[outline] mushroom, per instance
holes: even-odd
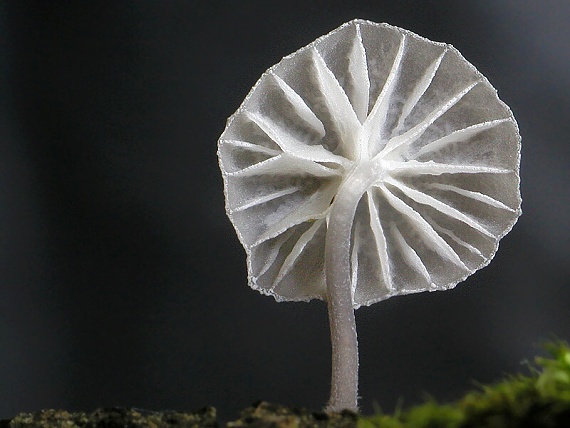
[[[451,45],[431,41],[398,27],[355,19],[288,56],[264,73],[228,122],[218,142],[218,155],[224,182],[226,211],[247,254],[249,286],[280,301],[327,300],[332,346],[332,383],[327,411],[357,410],[358,356],[354,309],[398,295],[449,289],[491,261],[498,247],[499,240],[511,229],[522,211],[519,187],[520,137],[512,111],[500,100],[491,84]]]

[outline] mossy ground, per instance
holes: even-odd
[[[92,413],[73,413],[55,410],[46,410],[30,414],[21,414],[12,419],[0,421],[0,428],[57,427],[78,428],[99,428],[142,427],[155,428],[170,427],[239,428],[244,427],[267,428],[323,428],[327,427],[342,428],[533,428],[570,427],[570,349],[567,344],[560,342],[547,345],[551,358],[536,358],[535,365],[529,367],[530,374],[512,376],[494,385],[481,387],[453,404],[441,404],[431,401],[392,415],[358,416],[354,413],[328,414],[260,402],[243,411],[240,418],[224,425],[217,421],[215,408],[209,407],[193,413],[175,412],[155,412],[122,408],[100,409]]]
[[[328,414],[324,412],[311,412],[305,409],[297,408],[291,408],[265,402],[259,402],[243,411],[239,419],[225,424],[219,423],[216,418],[216,410],[212,407],[208,407],[196,412],[189,413],[181,412],[154,412],[124,408],[117,408],[99,409],[90,414],[82,413],[72,413],[56,410],[46,410],[31,414],[25,413],[18,415],[13,419],[0,421],[0,428],[30,428],[34,427],[49,428],[53,427],[78,428],[165,428],[169,427],[186,428],[216,428],[220,427],[231,428],[251,427],[264,428],[295,428],[299,427],[330,428],[356,428],[357,420],[357,414],[348,411],[337,414]]]
[[[468,393],[465,397],[453,404],[440,404],[429,402],[393,415],[380,415],[358,418],[358,428],[476,428],[537,427],[570,427],[570,349],[567,343],[558,342],[546,345],[550,358],[536,358],[535,365],[529,366],[530,374],[511,376],[496,384],[488,386],[482,386],[479,390]]]

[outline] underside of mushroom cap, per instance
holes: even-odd
[[[450,45],[433,42],[401,28],[354,19],[289,56],[264,73],[229,122],[218,142],[218,156],[224,180],[227,213],[246,251],[250,287],[279,300],[307,301],[313,298],[325,299],[324,247],[331,204],[340,186],[355,179],[354,171],[367,164],[376,175],[360,199],[352,222],[351,269],[354,308],[397,295],[451,288],[492,260],[500,239],[512,228],[522,210],[519,187],[520,135],[512,112],[499,98],[490,83]]]

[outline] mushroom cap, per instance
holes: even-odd
[[[386,24],[354,19],[288,56],[265,72],[230,119],[218,142],[218,158],[224,181],[226,211],[247,254],[249,286],[280,301],[307,301],[314,298],[326,299],[324,251],[331,204],[339,187],[359,164],[372,162],[378,177],[360,198],[352,224],[351,247],[351,269],[353,306],[369,305],[395,295],[449,289],[489,263],[498,248],[499,240],[510,230],[521,213],[521,199],[519,187],[520,137],[512,111],[500,100],[491,84],[451,45],[429,41],[409,31]]]

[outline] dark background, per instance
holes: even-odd
[[[524,215],[503,242],[493,262],[452,291],[397,297],[357,311],[361,361],[361,401],[365,412],[371,412],[374,403],[391,412],[399,400],[406,406],[422,400],[426,391],[441,400],[454,400],[475,381],[490,382],[506,373],[525,369],[520,362],[535,355],[537,343],[554,336],[570,340],[570,50],[569,1],[323,1],[251,2],[159,1],[0,2],[0,418],[48,407],[84,410],[115,405],[160,409],[196,409],[206,405],[216,405],[223,419],[233,418],[240,409],[259,399],[320,409],[328,398],[330,357],[326,308],[322,302],[280,304],[248,288],[244,253],[224,212],[222,183],[216,160],[216,142],[228,116],[234,112],[262,72],[288,54],[355,17],[402,26],[428,38],[453,44],[490,80],[517,117],[523,138],[522,185]]]

